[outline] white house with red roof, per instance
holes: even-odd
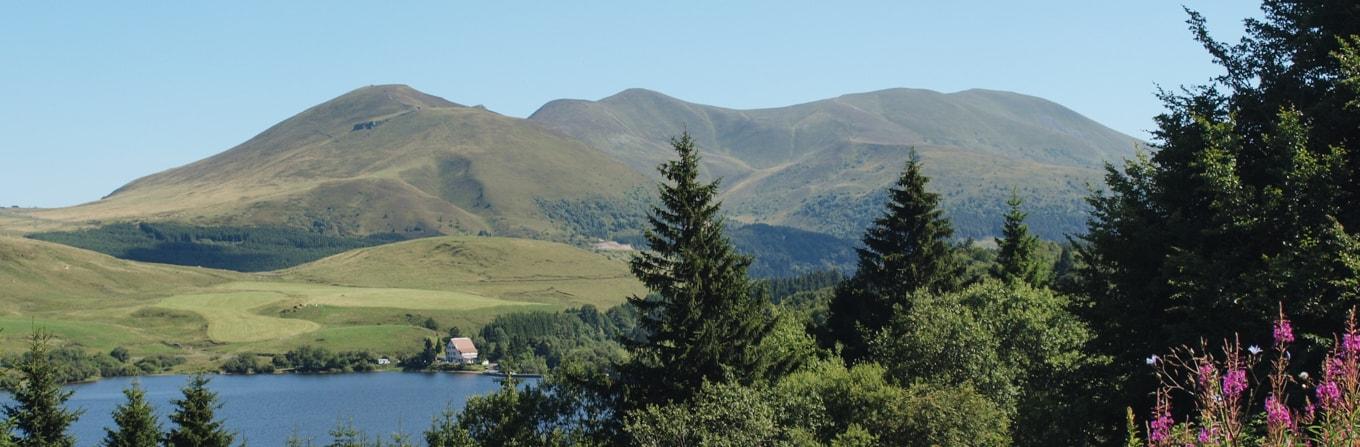
[[[478,357],[478,351],[471,339],[464,337],[454,337],[449,340],[446,350],[446,361],[451,363],[468,364],[473,364],[477,363]]]

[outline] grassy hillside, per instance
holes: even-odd
[[[592,197],[616,197],[644,182],[644,177],[597,150],[528,121],[507,117],[479,108],[464,107],[404,86],[375,86],[358,89],[285,120],[233,149],[191,164],[138,179],[98,201],[74,207],[32,212],[33,217],[64,222],[137,220],[142,221],[170,221],[209,226],[289,226],[335,235],[397,233],[409,235],[490,233],[504,235],[549,237],[562,232],[539,211],[538,200]]]
[[[459,290],[508,300],[552,303],[566,305],[592,304],[604,308],[620,303],[628,294],[643,294],[645,290],[628,271],[625,263],[589,251],[558,243],[521,239],[451,236],[420,239],[350,251],[280,272],[282,278],[292,281],[366,287],[398,287],[434,290]]]
[[[703,149],[707,173],[724,179],[723,198],[729,214],[742,221],[788,225],[854,239],[878,210],[880,191],[892,183],[912,149],[919,151],[949,214],[957,220],[960,237],[980,237],[995,234],[1009,189],[1015,186],[1030,203],[1037,232],[1052,239],[1081,228],[1084,222],[1086,183],[1099,183],[1101,163],[1130,156],[1138,142],[1052,102],[1013,93],[981,90],[944,94],[926,90],[896,89],[845,96],[782,108],[737,110],[690,103],[646,90],[632,89],[598,101],[561,100],[548,103],[529,118],[598,147],[644,173],[670,156],[667,139],[687,129]]]
[[[642,292],[623,262],[561,244],[504,238],[446,237],[423,239],[351,251],[281,272],[246,273],[135,262],[43,241],[0,236],[0,341],[0,349],[17,349],[23,336],[35,327],[47,327],[65,341],[101,353],[122,345],[138,357],[161,354],[188,358],[187,368],[215,364],[231,354],[241,352],[277,353],[303,345],[319,345],[335,350],[372,350],[379,353],[398,354],[419,349],[421,338],[436,335],[424,326],[425,319],[435,319],[441,331],[452,325],[472,331],[496,316],[509,312],[558,309],[589,304],[605,307],[620,303],[629,294]]]

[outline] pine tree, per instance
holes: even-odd
[[[1021,208],[1023,201],[1014,190],[1007,202],[1008,210],[1004,217],[1002,238],[997,238],[998,256],[990,274],[1004,281],[1022,281],[1036,287],[1045,286],[1048,281],[1048,270],[1038,256],[1037,251],[1039,242],[1038,238],[1030,234],[1027,226],[1024,221],[1028,215]]]
[[[838,286],[829,308],[827,342],[840,342],[843,347],[842,353],[848,360],[857,361],[868,355],[868,339],[888,324],[896,306],[910,306],[910,295],[918,292],[937,293],[952,291],[958,287],[963,274],[963,266],[949,241],[953,234],[949,221],[941,215],[938,195],[927,191],[928,178],[921,173],[921,162],[914,151],[898,181],[890,190],[886,213],[875,221],[865,234],[862,248],[858,249],[858,270],[852,278]]]
[[[639,326],[647,336],[641,341],[624,340],[633,354],[630,362],[620,367],[621,379],[626,389],[626,406],[633,408],[654,404],[687,401],[707,381],[749,383],[785,364],[761,352],[758,347],[775,324],[768,302],[746,275],[751,259],[737,253],[725,235],[716,197],[719,182],[703,183],[699,181],[699,153],[687,132],[671,142],[679,157],[658,168],[666,180],[659,188],[661,204],[649,213],[650,228],[645,233],[649,249],[633,258],[630,264],[633,274],[655,294],[650,298],[633,296],[628,300],[641,310]]]
[[[79,418],[81,411],[65,410],[64,405],[74,392],[61,389],[62,384],[58,376],[58,365],[54,364],[51,352],[52,335],[44,330],[38,329],[29,338],[29,350],[19,361],[15,368],[18,377],[7,377],[3,382],[3,389],[10,394],[15,403],[4,407],[4,412],[13,428],[18,428],[17,445],[21,447],[73,447],[76,439],[67,433],[68,428]]]
[[[102,444],[106,447],[155,447],[159,445],[162,435],[161,428],[152,407],[145,399],[145,394],[139,383],[134,382],[133,386],[122,391],[128,400],[114,410],[113,418],[118,430],[105,429],[106,435]]]
[[[209,378],[201,373],[192,377],[188,385],[183,388],[183,399],[172,401],[177,410],[169,417],[175,427],[166,438],[166,446],[171,447],[229,447],[235,436],[224,429],[222,422],[216,419],[214,412],[220,407],[216,394],[207,388]]]

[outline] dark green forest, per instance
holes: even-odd
[[[289,227],[254,227],[198,226],[173,223],[138,223],[134,224],[112,224],[79,231],[36,233],[27,237],[86,249],[129,260],[204,267],[249,272],[268,271],[294,266],[352,249],[400,241],[404,236],[393,234],[380,234],[359,238],[331,236]]]

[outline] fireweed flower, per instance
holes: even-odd
[[[1360,353],[1360,338],[1355,334],[1343,334],[1343,348],[1345,352],[1352,354]]]
[[[1211,363],[1207,362],[1201,362],[1198,368],[1198,378],[1201,386],[1209,387],[1213,381],[1215,370],[1214,366]]]
[[[1255,345],[1250,345],[1247,350],[1253,355],[1255,355],[1260,354],[1263,350],[1259,346]]]
[[[1224,395],[1231,397],[1239,396],[1247,387],[1246,371],[1238,368],[1227,372],[1224,377],[1222,386]]]
[[[1265,408],[1267,415],[1268,426],[1273,427],[1286,427],[1291,425],[1291,413],[1273,394],[1266,399]]]
[[[1149,441],[1154,444],[1159,444],[1166,441],[1170,438],[1171,432],[1174,425],[1174,421],[1168,413],[1161,413],[1155,420],[1151,422],[1150,426]]]
[[[1319,402],[1324,410],[1330,410],[1335,408],[1341,403],[1341,393],[1339,387],[1334,381],[1329,380],[1317,386],[1316,393]]]
[[[1156,354],[1149,356],[1145,361],[1147,365],[1154,365],[1159,361],[1159,357]]]
[[[1294,341],[1294,337],[1291,325],[1288,319],[1280,318],[1282,319],[1276,321],[1274,327],[1274,338],[1277,345],[1281,345],[1291,343]]]

